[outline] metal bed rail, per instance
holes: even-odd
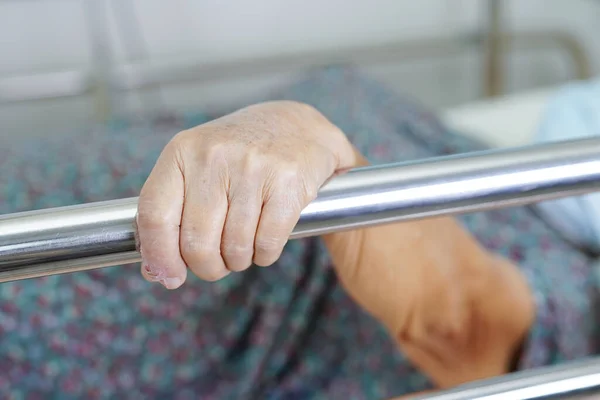
[[[90,94],[109,84],[111,90],[126,91],[153,89],[159,86],[202,82],[251,76],[271,74],[334,65],[373,65],[456,55],[478,46],[485,42],[486,38],[484,34],[473,34],[458,38],[435,38],[344,49],[308,52],[292,55],[286,55],[219,63],[200,63],[191,61],[179,64],[141,63],[133,63],[114,67],[109,76],[103,75],[102,83],[93,71],[79,69],[22,74],[0,78],[0,105],[32,101],[65,98]],[[578,41],[569,33],[552,30],[542,30],[537,32],[519,32],[503,34],[502,39],[508,46],[505,51],[525,51],[555,49],[563,49],[573,64],[573,79],[586,79],[591,76],[590,65],[586,52]],[[181,59],[180,55],[175,54],[173,59]]]
[[[540,368],[509,374],[504,376],[463,385],[453,389],[423,396],[411,397],[412,400],[543,400],[591,400],[600,398],[600,358],[591,358],[584,360],[567,363],[555,366]]]
[[[331,179],[319,192],[317,198],[302,211],[300,219],[292,234],[291,239],[426,217],[457,214],[526,204],[566,196],[578,195],[600,190],[600,137],[510,149],[487,151],[420,161],[354,169]],[[133,224],[137,209],[137,198],[118,200],[27,212],[0,216],[0,282],[129,263],[140,261],[136,250]]]

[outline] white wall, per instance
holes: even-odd
[[[446,35],[470,31],[480,25],[484,1],[472,0],[264,0],[227,2],[215,0],[133,0],[150,57],[163,62],[173,55],[210,62],[304,50],[387,42],[393,40]],[[0,1],[0,76],[38,70],[84,67],[89,65],[91,55],[82,0]],[[481,92],[477,53],[457,58],[372,68],[371,72],[400,90],[413,94],[433,106],[442,107],[477,98]],[[506,0],[509,25],[513,28],[561,28],[577,34],[590,53],[595,71],[600,70],[600,2],[591,0]],[[94,107],[90,99],[76,98],[14,105],[0,105],[0,136],[26,133],[48,134],[87,125],[94,117]],[[160,94],[167,106],[177,108],[201,107],[247,96],[284,78],[243,81],[228,84],[190,85],[162,89]],[[550,84],[568,77],[568,66],[558,54],[545,54],[514,57],[509,68],[511,90]],[[123,38],[116,29],[114,15],[109,13],[121,9],[108,7],[113,44],[117,61],[126,59]],[[127,0],[91,0],[115,6]]]

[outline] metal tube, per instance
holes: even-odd
[[[597,398],[600,391],[600,359],[595,358],[549,367],[541,368],[510,374],[500,377],[467,384],[445,391],[430,395],[413,397],[413,400],[502,400],[510,399],[527,400],[588,399]]]
[[[56,72],[34,73],[25,74],[0,78],[0,105],[24,102],[65,98],[86,95],[91,92],[93,79],[91,75],[83,71],[73,70],[64,70]]]
[[[600,190],[600,138],[595,138],[512,149],[488,151],[421,161],[355,169],[337,176],[324,185],[316,199],[304,209],[291,239],[426,217],[457,214],[525,204],[555,198],[582,194]],[[0,216],[0,282],[135,262],[139,260],[135,247],[133,223],[137,208],[137,198],[127,199],[36,211]]]
[[[83,9],[87,24],[87,28],[90,39],[93,61],[93,75],[95,79],[94,91],[97,105],[97,111],[100,121],[106,121],[112,115],[114,110],[119,108],[118,102],[120,100],[114,92],[113,82],[115,71],[112,46],[108,21],[108,16],[107,3],[94,0],[83,1]]]
[[[588,79],[592,77],[592,67],[589,55],[580,40],[569,32],[557,30],[542,30],[538,31],[526,31],[506,34],[506,40],[508,45],[506,50],[514,51],[519,50],[551,50],[556,49],[563,50],[571,61],[573,66],[573,70],[570,76],[575,79],[582,80]]]
[[[112,71],[111,82],[114,90],[122,91],[141,90],[151,90],[163,85],[210,82],[217,80],[287,72],[332,65],[371,65],[400,62],[435,57],[445,57],[458,55],[467,50],[484,44],[485,35],[477,33],[451,38],[441,38],[421,39],[361,47],[321,51],[305,52],[293,55],[285,55],[218,63],[203,64],[192,60],[175,65],[168,63],[137,63],[120,66]],[[80,70],[24,74],[12,77],[0,78],[0,105],[30,101],[53,99],[84,95],[94,91],[101,83],[95,82],[95,75],[93,71]],[[511,46],[506,51],[522,51],[563,49],[576,67],[572,78],[585,80],[591,76],[590,65],[586,51],[578,40],[571,34],[555,30],[541,30],[539,31],[506,32],[501,39]],[[176,54],[168,59],[186,58]]]
[[[484,42],[485,46],[484,57],[484,93],[486,97],[493,97],[501,95],[503,91],[504,81],[504,65],[505,39],[503,18],[504,14],[503,9],[504,4],[502,0],[488,0],[486,5],[487,23],[488,26]]]

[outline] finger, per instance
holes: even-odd
[[[246,179],[235,184],[236,189],[229,195],[229,206],[222,238],[221,249],[226,266],[231,271],[242,271],[246,269],[251,265],[254,251],[254,242],[262,205],[262,188]]]
[[[186,278],[186,266],[180,255],[179,246],[179,227],[181,219],[184,191],[183,176],[170,147],[167,147],[161,155],[143,187],[139,197],[138,212],[136,216],[137,237],[142,258],[142,274],[148,281],[159,282],[169,289],[174,289],[182,285]]]
[[[280,256],[282,251],[299,219],[303,201],[295,190],[289,190],[289,187],[281,187],[277,192],[268,198],[263,205],[257,230],[254,246],[254,263],[259,266],[268,266],[274,263]]]
[[[213,164],[205,165],[197,170],[198,174],[190,173],[189,177],[196,177],[193,181],[186,183],[186,194],[180,236],[180,245],[182,258],[193,273],[203,280],[212,281],[218,280],[229,274],[221,255],[220,247],[222,234],[227,212],[228,204],[226,194],[226,183],[222,177],[224,172]]]

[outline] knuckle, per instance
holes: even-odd
[[[312,200],[317,196],[319,187],[316,183],[312,182],[312,179],[308,178],[305,170],[300,166],[296,164],[289,164],[279,169],[277,173],[277,185],[281,192],[281,197],[294,197],[301,203],[307,202]]]
[[[279,166],[278,165],[277,178],[280,184],[285,185],[295,185],[304,179],[303,174],[302,168],[298,164],[294,162],[288,161]]]
[[[170,224],[170,220],[166,214],[158,210],[149,203],[141,200],[138,206],[138,211],[136,217],[136,223],[138,228],[142,230],[156,230],[168,228]]]
[[[192,130],[184,130],[175,135],[165,147],[164,152],[172,152],[178,154],[184,153],[190,149],[193,145],[192,142],[196,140],[196,136]]]
[[[295,188],[290,188],[288,187],[282,191],[273,195],[269,202],[270,203],[269,212],[273,214],[270,220],[271,224],[268,231],[275,232],[289,232],[297,222],[300,216],[302,209],[307,201],[303,197]]]
[[[222,159],[227,151],[227,143],[224,138],[220,140],[219,136],[210,135],[200,132],[196,129],[182,131],[172,139],[167,148],[177,154],[192,155],[196,158],[196,161],[204,161],[209,162]]]
[[[248,178],[252,179],[260,175],[264,168],[264,159],[259,152],[250,150],[246,155],[243,164],[243,169],[242,173]]]
[[[223,252],[223,258],[227,267],[229,270],[238,272],[244,270],[250,266],[252,262],[253,252],[252,246],[242,245],[229,244],[224,247]]]
[[[262,235],[257,237],[255,243],[255,251],[261,254],[261,256],[270,255],[279,253],[282,249],[284,241],[281,238],[274,235]]]
[[[223,246],[223,254],[226,258],[231,259],[244,259],[250,257],[253,251],[252,245],[246,244],[232,243],[228,243]]]
[[[203,280],[212,282],[217,281],[225,277],[228,273],[223,264],[219,249],[208,245],[207,243],[196,236],[190,235],[185,235],[180,241],[180,250],[183,260],[191,271],[198,277]]]
[[[218,249],[214,249],[206,244],[206,242],[197,236],[183,233],[181,236],[180,243],[180,250],[182,257],[188,266],[201,265],[208,261],[216,252],[218,255]]]
[[[183,131],[179,131],[171,140],[170,143],[174,145],[180,144],[185,141],[189,139],[192,135],[192,131],[190,130],[181,130]]]
[[[217,162],[226,158],[227,152],[227,144],[224,142],[218,141],[211,141],[204,146],[200,149],[200,153],[202,156],[202,158],[208,162]]]

